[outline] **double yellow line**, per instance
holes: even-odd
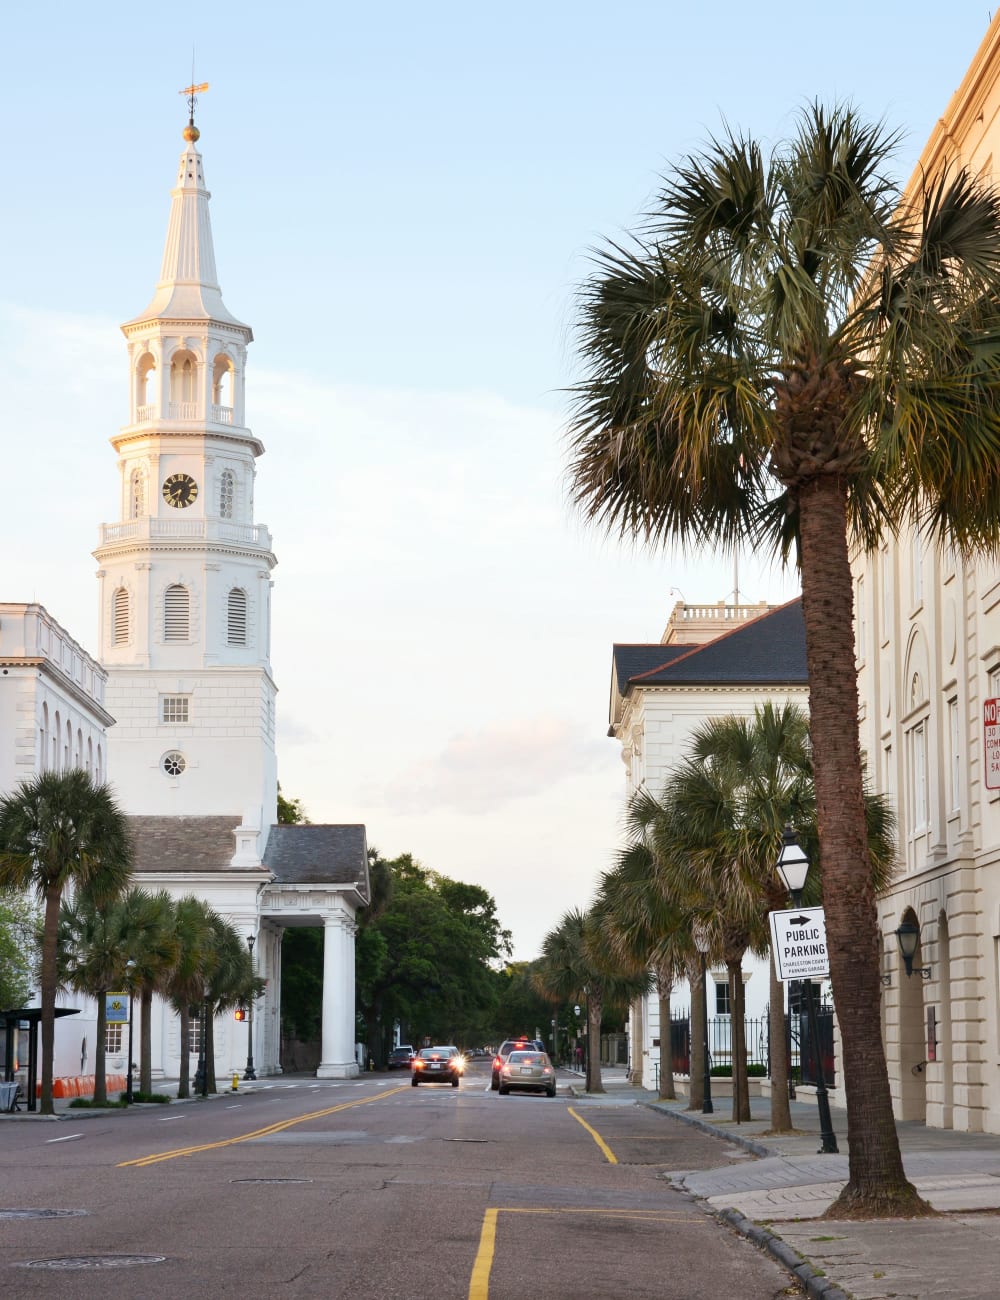
[[[324,1109],[278,1122],[257,1130],[231,1138],[208,1143],[199,1144],[145,1156],[119,1163],[118,1168],[136,1167],[143,1168],[173,1159],[213,1150],[272,1135],[307,1121],[323,1118],[347,1109],[378,1101],[405,1090],[402,1086],[371,1096],[359,1098]]]

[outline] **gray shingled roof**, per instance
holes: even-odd
[[[368,894],[366,830],[364,824],[350,825],[275,825],[271,829],[264,857],[265,866],[274,875],[276,883],[319,883],[354,884],[366,899]]]
[[[631,686],[685,684],[808,684],[803,616],[800,599],[796,599],[700,646],[615,646],[615,666],[621,695]],[[644,665],[642,653],[645,649],[649,652]],[[628,652],[619,660],[618,651]]]
[[[152,874],[162,872],[199,872],[227,870],[237,848],[233,832],[241,823],[240,816],[133,816],[128,819],[132,830],[135,848],[134,871],[138,874]]]

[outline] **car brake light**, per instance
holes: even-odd
[[[424,1061],[419,1058],[415,1058],[412,1062],[413,1067],[418,1069],[424,1067]]]
[[[547,1067],[543,1067],[543,1074],[547,1075],[553,1073],[552,1068],[545,1066]]]

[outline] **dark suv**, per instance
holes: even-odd
[[[545,1047],[541,1040],[533,1040],[524,1036],[517,1039],[505,1040],[501,1045],[492,1062],[491,1090],[499,1090],[500,1078],[500,1072],[511,1051],[529,1051],[533,1050],[546,1051]]]

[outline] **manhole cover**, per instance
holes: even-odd
[[[302,1178],[258,1177],[232,1180],[232,1183],[240,1185],[247,1184],[310,1184],[314,1180]]]
[[[51,1219],[84,1216],[90,1212],[80,1209],[58,1209],[24,1208],[22,1209],[0,1209],[0,1220],[43,1219]]]
[[[25,1261],[19,1266],[35,1269],[64,1270],[88,1270],[120,1268],[165,1262],[166,1257],[158,1255],[106,1255],[102,1256],[71,1256],[48,1259]]]

